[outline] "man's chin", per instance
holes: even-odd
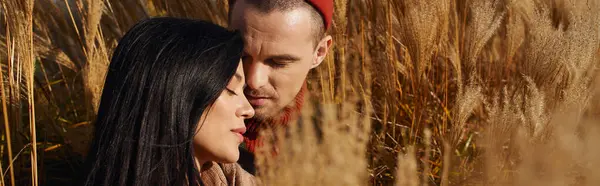
[[[265,120],[273,117],[267,113],[270,113],[265,110],[267,109],[261,108],[258,109],[255,109],[255,114],[253,118],[254,119],[261,120]]]
[[[253,118],[254,119],[262,120],[266,120],[274,118],[277,114],[275,113],[274,112],[272,108],[267,106],[263,106],[259,107],[253,109],[255,109],[255,114]]]

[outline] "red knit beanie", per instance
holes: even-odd
[[[334,5],[333,4],[333,0],[304,0],[311,5],[320,13],[322,18],[324,22],[325,30],[329,29],[331,25],[333,14]],[[234,4],[236,0],[228,0],[230,7],[234,7],[232,5]]]

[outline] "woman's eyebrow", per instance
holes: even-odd
[[[243,78],[241,74],[237,73],[236,72],[234,76],[238,81],[242,81]]]

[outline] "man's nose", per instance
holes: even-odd
[[[269,71],[269,66],[268,66],[261,62],[253,61],[244,65],[244,69],[246,78],[247,89],[248,87],[250,90],[254,90],[259,89],[264,86],[268,83]]]

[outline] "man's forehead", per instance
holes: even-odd
[[[283,11],[276,10],[266,13],[254,8],[250,5],[244,6],[243,3],[237,3],[231,18],[231,28],[240,30],[245,35],[250,34],[254,35],[253,37],[257,36],[266,37],[265,39],[276,40],[281,38],[308,39],[312,38],[311,26],[315,26],[311,24],[310,14],[307,10],[299,8],[291,10]]]
[[[296,38],[284,37],[280,37],[273,35],[264,34],[251,30],[246,33],[244,37],[245,44],[244,51],[249,54],[253,55],[260,58],[271,58],[277,56],[291,56],[294,58],[300,58],[305,52],[309,52],[311,44],[305,40]]]
[[[269,55],[294,54],[300,52],[306,47],[307,50],[312,49],[312,38],[310,26],[310,20],[301,11],[293,10],[286,12],[280,12],[276,11],[268,13],[263,13],[247,7],[245,10],[237,9],[241,12],[233,12],[231,28],[240,30],[244,37],[247,52],[255,54],[259,53]]]

